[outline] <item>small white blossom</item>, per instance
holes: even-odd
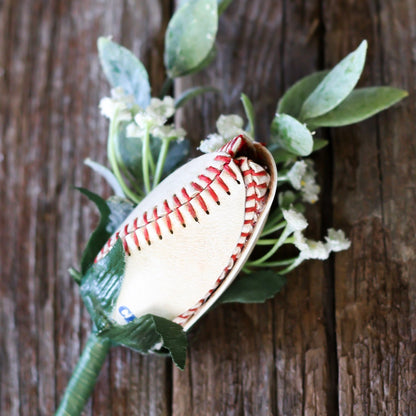
[[[186,135],[186,131],[182,128],[177,128],[172,124],[168,125],[167,125],[155,127],[152,133],[156,136],[162,139],[167,138],[165,139],[174,138],[178,138],[179,140],[183,139]]]
[[[319,197],[320,187],[316,182],[316,177],[317,173],[314,168],[314,163],[310,158],[305,160],[307,166],[306,171],[303,177],[301,182],[301,186],[302,198],[304,202],[313,203],[317,201]]]
[[[244,121],[240,116],[236,115],[220,115],[216,123],[217,130],[221,136],[228,140],[229,140],[241,134],[245,133],[243,127]]]
[[[136,123],[132,122],[133,123],[129,123],[126,128],[126,133],[127,137],[140,137],[144,134],[144,130],[137,125]]]
[[[156,123],[160,125],[165,123],[167,119],[171,117],[175,112],[175,106],[174,99],[169,96],[165,96],[162,100],[155,98],[151,98],[149,106],[146,108],[146,112],[155,119],[164,120],[162,123]]]
[[[324,260],[328,258],[330,251],[323,242],[308,239],[299,231],[294,232],[294,245],[298,248],[300,252],[299,257],[304,260],[309,259],[315,259]]]
[[[296,190],[300,190],[301,188],[301,182],[306,172],[307,166],[307,165],[304,160],[295,162],[291,169],[288,171],[287,175],[286,175],[290,183]]]
[[[117,121],[130,121],[132,118],[131,109],[134,104],[134,97],[130,95],[125,94],[124,90],[120,86],[111,90],[111,97],[105,97],[100,100],[99,107],[102,115],[112,120],[117,113]]]
[[[199,150],[204,153],[215,152],[225,144],[227,143],[227,141],[223,136],[214,133],[207,136],[207,139],[204,140],[200,142]]]
[[[327,249],[330,251],[336,252],[348,249],[349,248],[351,244],[350,240],[346,238],[344,231],[340,230],[336,230],[332,228],[330,228],[327,232],[327,236],[325,237]]]
[[[308,223],[306,219],[303,214],[292,208],[288,210],[282,209],[283,216],[287,223],[287,226],[293,231],[301,231],[308,227]]]
[[[156,126],[163,125],[165,121],[165,120],[150,114],[146,111],[140,111],[135,115],[134,120],[139,128],[143,131],[147,128],[150,128]]]

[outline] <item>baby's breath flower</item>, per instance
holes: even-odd
[[[316,182],[316,178],[315,180],[317,174],[314,168],[313,160],[306,159],[307,168],[305,173],[301,181],[301,188],[302,198],[304,202],[312,203],[312,204],[316,202],[319,198],[320,186]]]
[[[144,134],[144,130],[135,123],[133,122],[131,123],[129,123],[126,128],[126,133],[127,137],[140,137]]]
[[[103,115],[111,120],[117,113],[117,121],[130,121],[132,118],[131,109],[134,104],[134,97],[130,95],[125,94],[124,90],[120,86],[111,90],[111,97],[105,97],[100,100],[99,107],[102,114]]]
[[[316,178],[315,180],[317,174],[314,168],[313,161],[309,159],[305,159],[307,160],[296,161],[286,175],[289,182],[293,187],[295,189],[301,191],[302,201],[309,203],[314,203],[319,199],[320,186],[316,182]]]
[[[296,190],[300,190],[301,189],[301,185],[302,179],[306,172],[307,166],[307,165],[304,160],[295,162],[291,169],[287,172],[287,177],[290,183]]]
[[[328,258],[330,251],[323,242],[319,241],[312,240],[305,237],[299,230],[294,233],[294,245],[298,248],[300,252],[299,256],[302,260],[313,259],[317,259],[324,260]]]
[[[147,128],[149,127],[150,128],[156,126],[163,125],[165,121],[163,118],[150,114],[146,111],[139,111],[134,118],[134,120],[139,128],[143,131]]]
[[[336,230],[332,228],[330,228],[327,232],[327,236],[325,237],[326,243],[326,245],[329,251],[337,252],[340,251],[345,250],[349,248],[351,244],[350,240],[346,238],[344,231],[340,230]]]
[[[175,112],[175,106],[174,99],[169,96],[165,96],[162,100],[155,98],[151,98],[149,106],[145,109],[147,113],[155,118],[163,119],[163,122],[157,124],[164,124],[168,118],[170,118]]]
[[[308,223],[306,219],[303,214],[299,212],[292,208],[288,209],[290,210],[286,210],[284,209],[282,210],[283,216],[287,223],[287,226],[293,231],[301,231],[308,227]]]
[[[204,153],[215,152],[225,144],[227,143],[227,141],[224,137],[219,134],[214,133],[207,136],[207,139],[204,140],[200,142],[199,150]]]
[[[186,131],[182,128],[175,128],[174,124],[171,124],[167,125],[155,127],[152,133],[156,136],[162,139],[176,138],[180,140],[183,139],[186,135]]]
[[[243,127],[244,121],[240,116],[236,115],[220,115],[216,123],[217,130],[221,136],[228,140],[229,140],[241,134],[245,133]]]

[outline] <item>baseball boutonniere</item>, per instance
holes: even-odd
[[[406,91],[388,87],[355,88],[364,67],[367,45],[365,41],[330,70],[314,73],[300,80],[285,93],[278,102],[268,138],[257,138],[253,104],[245,94],[240,94],[246,120],[237,114],[219,115],[215,131],[199,143],[200,156],[188,160],[190,145],[185,131],[174,123],[175,111],[196,96],[208,92],[218,92],[213,85],[194,88],[175,98],[167,94],[173,79],[200,71],[212,61],[219,16],[231,1],[196,0],[182,3],[168,25],[165,40],[166,83],[158,98],[152,95],[147,71],[133,53],[107,38],[98,39],[98,51],[103,70],[111,86],[110,94],[99,102],[101,113],[109,120],[108,149],[109,168],[87,159],[86,164],[109,182],[115,194],[106,200],[86,189],[78,189],[97,205],[101,218],[84,251],[79,268],[69,271],[80,287],[80,293],[93,322],[92,332],[55,415],[79,415],[94,386],[101,367],[111,346],[123,345],[145,354],[169,355],[179,368],[184,368],[187,344],[186,334],[212,307],[229,302],[263,302],[273,297],[284,286],[287,273],[308,259],[326,260],[330,253],[347,249],[350,243],[342,230],[329,229],[323,242],[305,237],[308,222],[304,215],[305,205],[317,202],[320,190],[311,154],[325,146],[327,142],[314,136],[320,127],[335,127],[359,122],[394,104],[406,96]],[[282,257],[280,247],[292,246],[292,257]]]

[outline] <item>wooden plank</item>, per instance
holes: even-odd
[[[162,80],[162,31],[170,12],[169,1],[111,2],[73,0],[36,2],[25,0],[14,1],[4,0],[0,5],[1,37],[1,93],[0,192],[2,204],[0,223],[3,240],[0,256],[1,335],[0,366],[0,415],[51,415],[57,404],[80,353],[90,327],[90,321],[81,302],[77,286],[71,280],[66,270],[79,262],[82,248],[98,219],[93,206],[72,189],[73,185],[83,185],[100,194],[108,194],[109,190],[98,177],[81,164],[87,155],[100,162],[105,161],[107,122],[99,115],[98,104],[100,97],[109,93],[109,87],[103,79],[96,53],[96,40],[99,35],[113,35],[114,39],[133,49],[151,69],[153,84],[160,88]],[[135,353],[114,349],[102,372],[96,391],[84,414],[123,414],[164,415],[169,413],[170,368],[164,360],[140,357]],[[149,379],[154,380],[150,388],[143,390]]]
[[[329,414],[334,407],[329,353],[327,335],[331,327],[326,315],[331,301],[328,297],[328,282],[321,264],[309,264],[291,275],[288,286],[274,302],[256,306],[225,306],[210,313],[192,338],[187,369],[182,373],[174,370],[173,415],[196,414],[230,415]],[[217,97],[205,97],[183,111],[181,122],[194,136],[196,143],[215,128],[215,121],[220,113],[243,113],[239,100],[239,94],[244,91],[254,101],[258,126],[257,139],[267,140],[270,123],[275,111],[277,101],[284,89],[301,77],[317,69],[319,61],[320,33],[319,25],[320,13],[319,2],[238,1],[233,3],[221,19],[217,58],[214,64],[201,74],[176,83],[175,91],[179,92],[194,85],[207,84],[216,86],[222,92],[224,103]],[[319,235],[320,225],[318,211],[314,217],[315,226],[312,231]]]
[[[410,415],[416,413],[415,388],[415,319],[416,281],[414,273],[415,259],[415,194],[414,189],[415,167],[414,127],[415,101],[411,98],[377,118],[350,128],[341,129],[334,134],[334,222],[348,228],[352,243],[352,249],[336,257],[336,308],[339,375],[339,415]],[[326,47],[328,63],[334,63],[358,45],[362,37],[369,40],[369,54],[364,84],[390,84],[415,91],[415,78],[414,47],[416,15],[415,3],[403,1],[391,2],[327,1],[325,5]]]

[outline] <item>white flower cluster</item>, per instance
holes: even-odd
[[[325,238],[326,242],[312,240],[307,238],[303,235],[302,231],[307,228],[308,223],[303,214],[292,208],[288,210],[282,210],[285,221],[286,220],[288,229],[293,232],[294,240],[294,244],[299,251],[299,260],[302,261],[308,259],[317,259],[324,260],[328,258],[331,252],[336,252],[348,249],[351,243],[345,236],[344,232],[341,230],[336,230],[332,228],[328,229],[327,234]]]
[[[229,115],[220,115],[216,123],[218,133],[214,133],[207,136],[207,139],[200,142],[199,150],[204,153],[215,152],[230,140],[239,135],[243,134],[247,135],[243,128],[244,121],[240,116],[233,114]]]
[[[147,128],[152,134],[162,139],[167,138],[176,138],[183,139],[186,134],[185,130],[181,128],[177,128],[172,124],[165,125],[168,119],[174,115],[175,109],[174,99],[170,96],[166,96],[161,100],[157,98],[152,98],[148,107],[144,110],[139,110],[134,117],[134,121],[127,126],[127,135],[131,137],[142,137]]]
[[[135,104],[134,97],[126,94],[123,88],[119,87],[111,89],[111,97],[105,97],[100,100],[99,107],[102,115],[103,115],[111,120],[116,117],[118,121],[131,121],[133,116],[132,111]]]
[[[286,175],[288,180],[295,190],[301,190],[302,200],[312,204],[316,202],[319,198],[320,186],[316,182],[316,173],[313,162],[310,158],[305,160],[295,162],[291,168]]]
[[[153,134],[161,139],[166,138],[176,138],[183,139],[186,133],[182,128],[177,128],[172,124],[166,125],[167,120],[175,114],[175,106],[174,99],[169,96],[165,96],[163,100],[156,98],[151,98],[150,103],[146,109],[141,109],[135,104],[134,97],[126,94],[120,86],[111,90],[111,97],[105,97],[100,100],[99,107],[103,115],[111,120],[116,119],[117,122],[125,121],[130,122],[127,126],[127,135],[131,137],[142,137],[147,128]]]

